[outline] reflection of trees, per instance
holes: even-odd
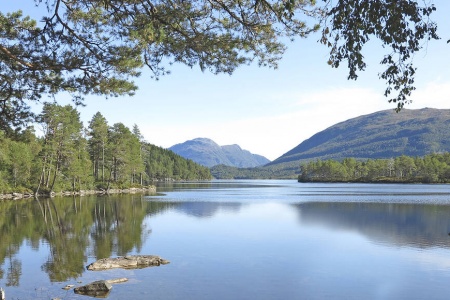
[[[19,282],[20,276],[22,273],[22,265],[20,261],[16,259],[13,259],[9,258],[9,265],[7,271],[7,281],[6,286],[19,286]]]
[[[319,224],[335,229],[357,231],[373,240],[394,245],[405,245],[417,247],[434,247],[436,246],[450,248],[450,240],[448,235],[450,231],[450,206],[442,205],[437,205],[378,203],[353,203],[331,202],[309,202],[295,205],[298,210],[301,222],[307,224]]]
[[[18,284],[21,273],[21,261],[15,257],[24,241],[37,251],[41,241],[49,245],[50,251],[48,259],[42,266],[42,270],[46,272],[52,282],[63,281],[80,276],[85,270],[85,265],[88,255],[92,255],[98,258],[108,257],[114,255],[125,255],[133,250],[139,252],[149,233],[142,225],[145,216],[157,213],[174,205],[165,203],[154,203],[143,200],[141,195],[124,195],[120,196],[103,197],[60,198],[31,201],[12,201],[0,202],[0,266],[8,258],[6,265],[8,284]],[[1,279],[4,271],[0,270]]]
[[[161,182],[157,182],[157,189],[159,193],[169,192],[171,191],[178,190],[182,189],[182,190],[203,189],[211,189],[213,186],[215,184],[209,181],[199,182],[181,182],[163,181]]]
[[[9,246],[6,252],[7,258],[7,281],[6,286],[19,286],[20,275],[22,274],[22,266],[21,262],[13,257],[14,253],[18,252],[20,247],[18,247],[20,246],[16,244],[14,245],[9,245]]]
[[[109,257],[113,251],[120,255],[124,255],[136,248],[137,251],[140,251],[143,242],[149,233],[142,226],[142,222],[147,213],[148,202],[144,201],[141,196],[130,196],[128,201],[123,201],[121,197],[101,198],[96,202],[93,213],[94,224],[91,229],[90,235],[94,241],[94,252],[96,257]]]
[[[78,210],[78,205],[81,206],[84,199],[78,198],[79,204],[76,199],[72,201],[57,199],[49,199],[41,201],[37,200],[43,222],[41,225],[44,229],[42,238],[48,242],[50,246],[50,254],[47,262],[42,266],[42,270],[48,273],[51,281],[64,281],[70,278],[75,278],[84,272],[85,250],[89,243],[88,237],[84,233],[83,223],[88,225],[92,222],[88,214],[88,209],[84,210]],[[84,219],[82,224],[79,219]]]

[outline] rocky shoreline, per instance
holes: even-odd
[[[0,200],[17,200],[33,198],[36,196],[38,198],[42,197],[43,198],[53,197],[76,196],[101,195],[118,194],[125,194],[148,193],[156,193],[156,186],[150,186],[146,187],[138,188],[120,189],[98,190],[91,190],[69,191],[64,191],[48,193],[40,193],[36,195],[32,193],[12,193],[0,194]]]

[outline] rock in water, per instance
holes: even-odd
[[[99,280],[101,281],[96,281],[80,287],[75,288],[74,291],[77,294],[85,295],[95,297],[106,297],[109,293],[112,288],[112,285],[108,282],[104,280]]]
[[[111,284],[113,284],[126,282],[129,280],[126,278],[116,278],[118,279],[113,279],[107,280],[105,281]]]
[[[161,258],[161,257],[153,255],[133,255],[135,256],[130,256],[111,258],[107,258],[101,259],[88,265],[87,268],[89,270],[104,270],[116,268],[132,269],[139,268],[143,268],[153,266],[159,266],[162,264],[168,264],[169,261]]]

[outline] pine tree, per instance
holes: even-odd
[[[93,166],[93,175],[96,181],[100,180],[103,184],[105,181],[105,151],[108,140],[108,124],[106,120],[103,115],[98,111],[93,117],[89,123],[89,129],[88,134],[90,138],[89,141],[89,151]]]

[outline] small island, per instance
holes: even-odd
[[[387,159],[380,159],[358,160],[351,158],[347,158],[341,161],[331,160],[318,160],[303,164],[300,168],[301,172],[298,178],[298,182],[346,182],[369,183],[450,183],[450,153],[443,153],[441,154],[432,154],[421,157],[411,157],[403,155],[395,158]]]

